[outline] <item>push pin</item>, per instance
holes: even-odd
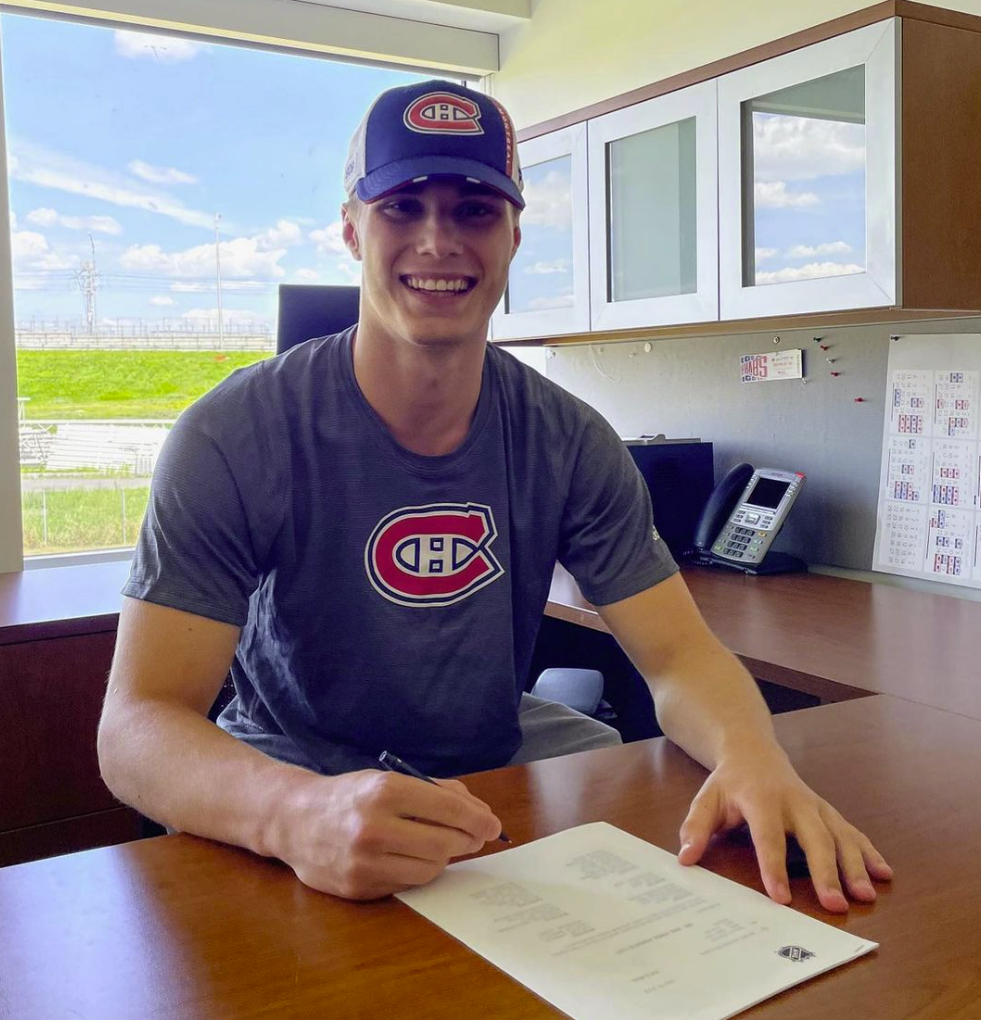
[[[826,362],[830,364],[834,364],[837,359],[829,357],[827,359],[826,357]]]
[[[866,402],[865,398],[861,397],[856,397],[853,402],[859,403],[862,402]]]
[[[823,351],[827,351],[830,349],[830,345],[821,344],[819,348]]]
[[[830,374],[833,377],[837,377],[841,375],[842,374],[838,371],[831,371]]]
[[[814,342],[819,343],[824,339],[823,336],[815,336],[812,338]]]

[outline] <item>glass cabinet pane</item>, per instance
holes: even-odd
[[[742,102],[743,192],[743,286],[755,286],[864,273],[866,269],[866,111],[864,66],[856,66]]]
[[[526,206],[521,216],[522,242],[511,265],[506,296],[507,313],[536,311],[571,307],[574,303],[572,176],[572,155],[565,155],[523,168]]]
[[[693,117],[609,142],[607,146],[608,180],[608,232],[609,292],[606,299],[614,302],[694,293],[697,288],[696,201],[696,121]]]

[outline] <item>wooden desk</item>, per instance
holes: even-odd
[[[721,641],[741,658],[753,676],[834,702],[878,692],[981,720],[981,603],[893,587],[810,573],[756,577],[728,571],[694,567],[682,573],[702,614]],[[584,599],[571,575],[557,566],[545,615],[600,631],[607,631],[595,608]]]
[[[396,900],[354,905],[310,891],[281,864],[187,836],[175,835],[0,870],[0,1017],[21,1020],[127,1020],[139,1017],[221,1020],[399,1017],[403,1020],[529,1020],[560,1015]],[[804,878],[792,880],[796,908],[881,943],[880,951],[771,1000],[746,1014],[754,1019],[793,1020],[849,1016],[882,1020],[973,1020],[981,1002],[981,934],[979,930],[981,807],[976,788],[981,769],[981,722],[887,698],[872,697],[780,716],[775,723],[802,776],[872,836],[898,874],[872,907],[854,906],[846,919],[823,914]],[[494,805],[517,843],[602,818],[668,849],[677,849],[677,830],[705,773],[668,742],[660,739],[472,776],[470,789]],[[761,889],[750,847],[729,840],[712,850],[705,865],[739,882]]]

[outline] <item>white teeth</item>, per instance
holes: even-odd
[[[444,279],[422,278],[409,276],[404,278],[406,283],[410,288],[430,292],[436,291],[461,293],[469,290],[471,285],[467,279]]]

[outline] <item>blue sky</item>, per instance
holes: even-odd
[[[305,57],[6,14],[1,19],[17,320],[81,317],[84,303],[71,277],[88,253],[91,231],[103,285],[98,297],[99,319],[214,318],[216,305],[213,216],[220,212],[225,321],[275,320],[275,288],[280,282],[347,283],[357,279],[357,268],[340,246],[338,207],[344,196],[340,180],[348,141],[370,101],[381,90],[422,76]]]

